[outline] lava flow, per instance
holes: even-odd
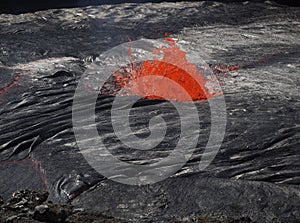
[[[151,60],[145,61],[139,64],[135,64],[131,62],[130,66],[114,73],[115,81],[117,86],[126,90],[127,95],[138,95],[144,98],[156,100],[157,99],[162,99],[186,102],[184,101],[197,101],[206,100],[217,94],[211,94],[205,86],[207,81],[200,72],[199,73],[195,65],[187,61],[185,52],[175,45],[176,41],[167,37],[166,40],[167,45],[158,49],[154,49],[153,52],[154,58]],[[157,55],[162,55],[162,59],[160,60],[155,57]],[[128,52],[132,62],[132,56],[129,47]],[[175,84],[170,85],[170,79],[178,84]],[[187,94],[182,93],[183,89]],[[146,81],[142,77],[147,77]]]

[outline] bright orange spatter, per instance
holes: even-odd
[[[175,45],[175,40],[168,37],[166,38],[167,46],[159,49],[155,49],[153,52],[154,58],[150,61],[145,61],[140,64],[135,64],[131,63],[129,69],[127,69],[126,74],[114,73],[116,85],[127,90],[131,94],[138,95],[144,98],[151,99],[162,99],[186,102],[184,101],[197,101],[206,100],[212,97],[213,95],[209,93],[205,86],[206,81],[202,74],[199,73],[195,65],[187,61],[185,52]],[[154,79],[156,78],[151,79],[151,83],[144,81],[138,78],[145,77],[150,77],[154,75],[164,78]],[[168,78],[180,85],[170,85],[170,81],[164,81]],[[156,55],[161,55],[164,57],[160,60],[156,59]],[[183,89],[187,92],[189,96],[182,93]],[[132,56],[128,48],[129,55],[132,60]]]

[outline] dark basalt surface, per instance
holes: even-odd
[[[234,219],[248,218],[255,222],[300,222],[300,213],[299,114],[300,8],[283,6],[273,2],[238,2],[228,3],[204,1],[198,2],[163,3],[129,3],[65,9],[54,9],[18,15],[0,14],[0,88],[0,195],[8,199],[14,191],[22,189],[41,189],[49,191],[49,201],[69,201],[75,206],[99,210],[120,219],[133,222],[166,222],[172,219],[192,219],[196,216],[222,216]],[[173,176],[161,182],[147,186],[131,186],[119,184],[105,178],[89,166],[77,147],[72,127],[72,104],[74,92],[79,79],[88,65],[102,52],[131,39],[150,38],[162,38],[165,32],[170,32],[194,52],[199,54],[207,63],[211,64],[223,88],[227,109],[227,126],[224,141],[218,154],[211,165],[203,171],[198,171],[198,164],[207,141],[210,128],[210,111],[207,102],[197,102],[201,129],[201,135],[195,152],[187,164]],[[154,161],[166,157],[169,151],[162,145],[154,150],[143,153],[127,150],[111,137],[112,129],[109,124],[110,110],[114,97],[99,96],[96,108],[99,135],[105,139],[113,154],[123,161],[142,163],[146,160]],[[167,139],[172,146],[178,135],[178,118],[172,106],[167,101],[153,102],[142,100],[133,110],[133,120],[137,120],[144,126],[142,130],[147,133],[148,110],[159,111],[169,117],[168,126],[171,130]],[[239,64],[239,71],[229,71],[225,66]]]

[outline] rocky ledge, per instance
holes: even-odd
[[[88,222],[95,223],[121,223],[126,221],[113,218],[102,212],[91,210],[86,210],[82,208],[76,208],[67,203],[54,203],[48,200],[49,193],[46,191],[21,190],[14,193],[10,199],[6,202],[0,196],[0,223],[35,223],[39,222],[60,223],[84,223]],[[186,223],[190,222],[207,223],[251,223],[250,218],[245,217],[237,219],[230,218],[223,216],[219,217],[207,216],[194,216],[189,219],[177,220],[179,219],[170,219],[169,223],[178,223],[182,222]]]

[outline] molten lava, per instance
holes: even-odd
[[[206,81],[202,74],[199,73],[195,65],[187,61],[185,52],[175,45],[175,40],[167,37],[166,40],[167,45],[158,49],[154,49],[153,52],[154,57],[153,60],[145,61],[139,64],[131,63],[129,68],[124,69],[122,72],[119,71],[114,74],[117,86],[127,90],[131,94],[138,95],[144,98],[153,99],[162,99],[180,101],[196,101],[205,100],[211,98],[213,95],[209,93],[206,87],[205,88]],[[160,60],[156,58],[156,55],[162,55],[162,59]],[[132,61],[132,56],[129,48],[128,53]],[[171,84],[170,79],[178,84],[177,85]],[[182,93],[183,89],[187,94]],[[147,77],[146,79],[142,77]]]

